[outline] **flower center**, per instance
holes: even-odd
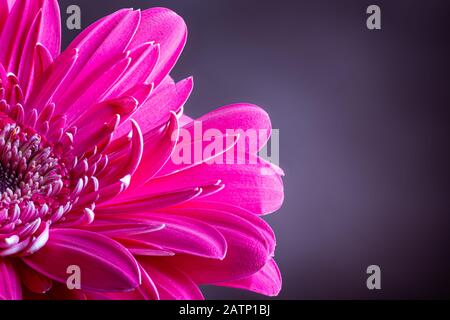
[[[65,187],[68,183],[65,177],[67,173],[63,165],[56,156],[52,155],[52,148],[42,141],[41,136],[30,129],[26,129],[0,117],[0,257],[20,254],[25,255],[31,254],[43,246],[47,240],[49,227],[51,223],[58,221],[70,208],[68,204],[70,200]]]
[[[63,183],[61,179],[61,169],[57,159],[50,155],[51,151],[51,147],[44,147],[38,134],[29,133],[14,124],[7,123],[0,131],[0,208],[8,207],[31,199],[35,196],[47,197],[61,189]]]
[[[7,189],[14,190],[17,185],[17,178],[14,173],[9,171],[5,169],[1,163],[0,164],[0,193],[3,194]]]

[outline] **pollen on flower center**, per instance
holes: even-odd
[[[44,197],[58,192],[61,188],[63,184],[59,168],[58,160],[50,155],[51,149],[48,147],[43,148],[41,145],[41,138],[36,134],[30,135],[14,124],[6,124],[0,131],[0,207],[7,207],[17,203],[32,199],[33,196],[38,195]]]
[[[5,169],[1,163],[0,164],[0,193],[3,194],[7,189],[12,190],[17,186],[17,178],[14,173],[9,171]]]
[[[18,254],[30,254],[39,249],[47,241],[49,225],[61,218],[69,208],[67,195],[63,193],[65,172],[57,157],[52,155],[52,148],[44,144],[40,135],[11,122],[0,120],[0,257]]]

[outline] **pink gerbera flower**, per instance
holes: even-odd
[[[141,12],[125,9],[99,20],[81,33],[64,52],[60,53],[60,16],[56,0],[0,0],[0,299],[39,298],[68,299],[202,299],[198,285],[210,284],[247,289],[267,295],[276,295],[282,286],[279,271],[273,259],[275,239],[272,229],[258,216],[278,210],[283,200],[282,172],[279,168],[258,158],[256,162],[247,161],[257,150],[241,155],[236,151],[240,136],[226,134],[229,129],[245,131],[253,129],[270,131],[270,120],[266,113],[255,105],[239,104],[220,108],[195,121],[183,115],[183,107],[194,85],[191,78],[175,83],[169,75],[185,44],[187,33],[183,20],[169,9],[155,8]],[[215,150],[209,159],[194,157],[191,163],[173,161],[173,155],[187,146],[180,132],[193,133],[198,122],[204,130],[212,129],[223,133],[224,148]],[[81,288],[66,286],[72,270],[79,270]],[[256,137],[259,150],[266,142],[268,136]],[[222,165],[216,160],[226,155],[229,161]],[[187,145],[198,146],[199,141],[192,139]]]

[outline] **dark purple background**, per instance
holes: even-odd
[[[178,80],[193,74],[195,81],[195,91],[186,107],[188,115],[198,116],[219,106],[240,101],[251,101],[264,107],[271,115],[274,127],[281,130],[281,165],[285,171],[285,204],[279,212],[267,218],[278,235],[277,257],[285,283],[279,299],[371,298],[450,298],[449,219],[449,71],[449,1],[318,1],[206,0],[126,1],[60,0],[63,11],[70,4],[78,4],[82,10],[84,27],[104,15],[123,7],[146,8],[152,6],[164,6],[174,10],[184,17],[190,30],[188,46],[173,74]],[[367,291],[365,270],[369,264],[379,264],[382,270],[382,291]],[[365,25],[366,9],[372,3],[382,7],[382,31],[368,31]],[[206,288],[206,297],[211,299],[234,298],[260,298],[260,296],[235,290]],[[77,33],[64,29],[64,44],[68,43]]]

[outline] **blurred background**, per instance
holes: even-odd
[[[74,4],[81,6],[83,28],[105,15],[124,7],[143,8],[162,6],[171,8],[184,18],[189,28],[188,44],[172,75],[178,80],[194,75],[195,89],[185,109],[187,114],[197,117],[219,106],[241,101],[257,103],[270,113],[274,128],[280,129],[281,166],[286,171],[285,184],[286,199],[282,209],[267,218],[278,236],[276,256],[283,276],[283,290],[277,299],[450,298],[450,257],[449,100],[449,43],[450,5],[448,1],[425,0],[355,1],[293,0],[264,1],[258,0],[113,0],[103,1],[81,0],[60,0],[64,26],[67,6]],[[207,287],[204,295],[210,299],[262,299],[258,295],[230,289]],[[366,9],[371,3],[381,6],[382,30],[370,31],[366,28]],[[381,290],[369,291],[366,286],[366,268],[373,263],[381,267]],[[79,32],[63,28],[63,41],[66,46]]]

